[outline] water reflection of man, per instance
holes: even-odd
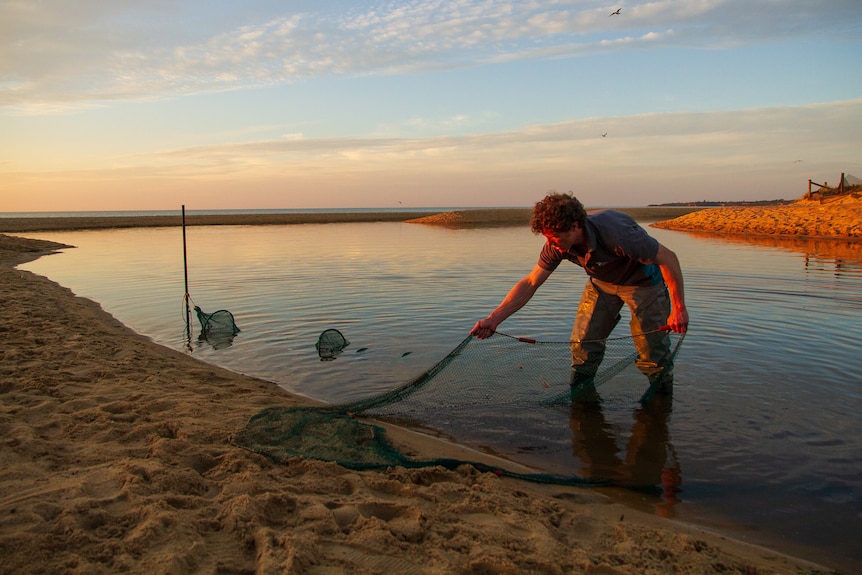
[[[634,413],[634,420],[623,458],[612,426],[605,419],[601,401],[596,396],[583,398],[572,403],[570,414],[573,453],[584,465],[580,473],[582,477],[609,480],[618,485],[643,491],[661,493],[661,501],[657,507],[658,514],[666,517],[673,516],[673,507],[678,501],[681,483],[680,469],[670,439],[668,423],[672,409],[672,397],[668,395],[657,395],[653,401],[639,407]]]
[[[651,390],[670,392],[672,388],[673,356],[667,330],[685,333],[689,322],[684,296],[683,277],[677,256],[653,238],[628,215],[612,210],[593,212],[588,216],[582,204],[570,194],[549,194],[534,206],[531,228],[533,232],[543,234],[547,241],[533,270],[513,287],[496,309],[476,324],[470,333],[481,339],[490,337],[504,320],[523,307],[564,259],[582,267],[589,277],[582,294],[572,333],[572,378],[573,394],[590,387],[605,353],[605,341],[619,321],[622,305],[626,304],[631,311],[630,327],[638,353],[637,367],[648,377]]]

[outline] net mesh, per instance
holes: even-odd
[[[221,310],[211,313],[206,313],[200,307],[196,306],[194,308],[201,327],[201,331],[198,339],[209,343],[216,349],[221,349],[230,346],[234,338],[240,331],[235,322],[233,314],[227,310]]]
[[[328,329],[321,333],[315,346],[318,352],[321,361],[327,361],[334,360],[343,350],[350,343],[338,329]]]
[[[498,333],[484,341],[469,336],[436,365],[405,384],[374,396],[348,403],[318,407],[290,407],[268,408],[251,418],[246,427],[231,438],[235,445],[266,455],[281,463],[296,457],[333,461],[347,468],[367,469],[391,466],[411,467],[472,465],[478,469],[537,482],[567,484],[608,483],[603,479],[590,479],[564,474],[515,472],[474,461],[446,459],[415,460],[402,453],[387,440],[384,428],[356,418],[373,418],[448,436],[469,445],[496,446],[518,444],[518,449],[546,453],[570,442],[569,420],[571,403],[589,401],[601,385],[603,402],[648,403],[663,382],[660,377],[648,381],[635,367],[637,355],[632,336],[601,340],[607,350],[590,385],[572,386],[571,342],[545,342]],[[677,354],[685,336],[671,334],[671,363]]]

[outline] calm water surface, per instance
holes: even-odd
[[[664,484],[674,483],[677,492],[622,492],[628,503],[667,516],[733,531],[735,535],[851,572],[862,572],[858,534],[862,528],[862,397],[862,243],[745,241],[649,228],[653,235],[677,252],[682,262],[692,323],[676,367],[676,390],[671,404],[645,411],[633,404],[611,404],[577,416],[590,433],[572,432],[572,448],[541,456],[501,444],[493,451],[543,470],[573,474],[614,475],[616,465],[636,474],[646,472],[644,453],[661,454]],[[121,321],[157,342],[235,371],[268,379],[295,393],[336,404],[371,395],[412,379],[446,355],[536,262],[542,240],[525,228],[453,230],[399,223],[325,225],[200,227],[188,228],[189,294],[204,311],[231,310],[242,332],[223,350],[185,337],[182,237],[179,227],[28,234],[78,247],[20,266],[51,279],[100,304]],[[561,266],[528,306],[501,326],[506,333],[553,341],[566,341],[585,276],[574,266]],[[326,328],[339,328],[351,343],[336,361],[320,362],[313,344]]]

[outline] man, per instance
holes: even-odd
[[[628,215],[612,210],[597,211],[588,216],[581,202],[569,194],[550,194],[535,205],[531,224],[532,232],[544,235],[547,240],[532,271],[515,285],[496,309],[474,326],[470,333],[481,339],[489,338],[504,320],[523,307],[564,259],[582,267],[589,277],[582,294],[572,333],[572,388],[584,388],[591,384],[605,351],[605,341],[619,320],[623,302],[632,310],[630,326],[638,352],[637,365],[657,391],[668,393],[672,391],[673,365],[668,330],[683,333],[687,330],[689,319],[685,304],[682,272],[677,256],[653,238]]]

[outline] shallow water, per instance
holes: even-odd
[[[682,263],[692,324],[676,366],[676,391],[671,403],[647,410],[630,403],[606,402],[594,411],[564,415],[554,428],[562,448],[543,450],[511,445],[486,445],[482,447],[546,471],[617,477],[621,474],[650,477],[657,490],[624,494],[631,504],[669,516],[729,530],[754,542],[781,548],[849,572],[862,571],[862,555],[856,537],[862,525],[862,359],[858,350],[862,337],[862,245],[836,241],[737,240],[650,228],[650,233],[677,252]],[[178,227],[28,234],[78,247],[22,266],[96,301],[125,324],[156,341],[233,370],[271,380],[290,391],[328,402],[344,402],[382,392],[415,377],[445,356],[535,263],[542,240],[523,228],[453,230],[397,223],[323,225],[198,227],[188,228],[189,295],[206,312],[229,309],[242,330],[229,347],[218,349],[185,336],[182,234]],[[507,333],[554,341],[566,341],[584,277],[578,268],[566,265],[555,273],[530,304],[500,327]],[[313,344],[326,328],[338,328],[351,343],[335,361],[320,361]]]

